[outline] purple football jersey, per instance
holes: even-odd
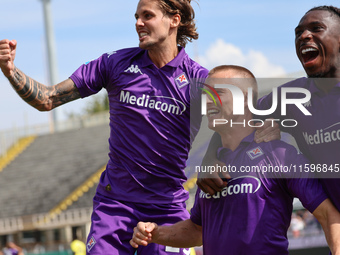
[[[281,116],[279,108],[272,116],[276,119],[295,119],[299,124],[295,127],[283,129],[283,131],[288,132],[294,137],[300,149],[311,162],[315,164],[319,164],[320,168],[327,169],[327,173],[322,172],[318,175],[322,183],[327,194],[332,200],[336,207],[340,210],[340,162],[339,158],[340,154],[340,82],[327,94],[317,88],[313,79],[301,78],[279,87],[292,87],[305,88],[311,92],[311,99],[308,103],[304,104],[305,108],[311,113],[311,116],[306,116],[294,105],[287,105],[287,116]],[[260,99],[258,103],[258,109],[269,109],[272,103],[272,95],[270,94]],[[299,98],[302,94],[291,94],[288,98]],[[316,79],[319,83],[322,79]],[[278,93],[280,98],[280,91],[279,89]],[[325,82],[328,79],[323,79]]]
[[[4,255],[18,255],[19,251],[17,249],[11,248],[6,248],[2,251],[4,251]]]
[[[236,255],[245,254],[249,255],[270,254],[288,254],[288,246],[287,231],[290,225],[293,198],[298,197],[306,208],[312,212],[327,198],[318,180],[307,176],[291,169],[291,171],[274,171],[270,174],[264,171],[253,171],[249,169],[263,169],[270,166],[279,168],[283,166],[289,167],[310,162],[292,146],[280,141],[258,144],[253,141],[254,133],[243,139],[237,149],[233,151],[222,147],[217,156],[220,160],[233,167],[238,171],[230,173],[232,178],[228,181],[228,185],[221,191],[212,196],[198,189],[196,194],[194,206],[191,211],[191,219],[194,223],[202,226],[204,255],[220,255],[225,254]]]
[[[171,62],[161,68],[157,68],[149,58],[147,51],[137,48],[130,48],[108,53],[82,66],[70,77],[76,85],[82,97],[87,97],[105,88],[108,93],[110,108],[110,116],[109,161],[106,168],[101,177],[97,192],[107,197],[124,201],[143,203],[172,203],[183,202],[189,197],[182,185],[186,180],[184,169],[190,147],[190,140],[197,134],[200,124],[200,115],[190,122],[190,106],[196,105],[199,110],[200,98],[199,88],[203,85],[195,80],[206,78],[208,71],[189,58],[182,47],[179,53]]]

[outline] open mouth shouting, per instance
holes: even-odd
[[[301,47],[300,55],[304,66],[307,67],[314,65],[315,61],[319,55],[319,51],[316,47],[308,46],[303,46],[305,47]]]
[[[139,32],[138,35],[139,35],[139,39],[142,40],[148,35],[146,32]]]
[[[207,111],[207,115],[208,117],[212,117],[216,115],[220,112],[218,109],[208,109]]]

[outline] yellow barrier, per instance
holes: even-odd
[[[49,212],[50,217],[53,218],[60,213],[65,210],[82,196],[91,188],[96,184],[98,183],[102,172],[106,169],[106,165],[101,168],[89,178],[75,190],[69,195],[61,202]]]
[[[196,177],[193,177],[189,179],[183,184],[184,189],[188,191],[195,187],[197,179]]]
[[[20,154],[36,139],[36,136],[31,136],[23,138],[22,138],[18,140],[18,142],[11,147],[3,156],[0,156],[0,172],[7,166]]]

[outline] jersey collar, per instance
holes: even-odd
[[[233,151],[230,150],[230,149],[222,147],[220,147],[217,151],[218,158],[220,158],[220,157],[224,151],[228,154],[231,153],[233,153],[237,151],[244,146],[248,146],[249,144],[254,142],[255,131],[253,132],[244,138],[242,140],[239,146]]]
[[[183,47],[179,46],[178,48],[179,50],[178,55],[163,67],[161,68],[168,66],[176,68],[181,64],[186,54],[185,50]],[[146,49],[144,52],[143,58],[144,60],[141,66],[144,67],[152,65],[154,65],[154,63],[153,63],[148,55],[148,51]]]

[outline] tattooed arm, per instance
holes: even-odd
[[[15,90],[22,99],[35,108],[41,111],[48,111],[54,109],[54,108],[63,104],[74,100],[80,98],[80,93],[72,80],[68,79],[54,86],[46,86],[34,80],[15,67],[14,62],[17,42],[14,40],[10,41],[6,39],[0,41],[0,67],[5,76],[6,76]]]
[[[21,98],[29,104],[35,108],[41,111],[48,111],[54,109],[54,108],[63,104],[74,100],[80,98],[80,95],[78,90],[74,83],[70,78],[56,85],[52,86],[46,86],[34,80],[26,75],[18,69],[14,67],[13,75],[8,78],[12,86]]]

